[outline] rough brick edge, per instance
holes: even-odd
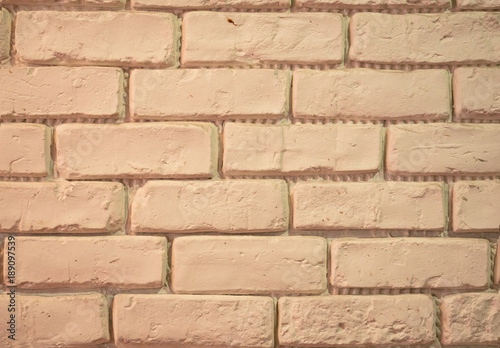
[[[381,70],[398,70],[409,71],[421,69],[444,69],[449,70],[452,74],[456,68],[463,67],[500,67],[500,63],[480,63],[474,64],[470,63],[458,64],[446,64],[448,63],[440,64],[389,64],[373,63],[353,61],[348,59],[346,61],[346,67],[351,68],[367,68]]]
[[[472,181],[481,180],[500,180],[500,173],[495,175],[491,175],[487,174],[483,175],[393,175],[386,172],[385,173],[384,177],[386,181],[396,181],[417,182],[440,181],[440,182],[451,183],[462,180],[468,180]]]

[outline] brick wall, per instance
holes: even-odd
[[[500,340],[500,253],[496,253],[500,231],[500,1],[490,0],[226,0],[4,0],[0,18],[0,232],[3,253],[2,292],[0,296],[0,347],[254,347],[499,347]]]

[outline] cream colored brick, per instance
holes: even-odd
[[[470,10],[485,10],[500,9],[500,2],[497,1],[499,0],[457,0],[457,6],[459,9]]]
[[[420,0],[416,1],[400,0],[296,0],[296,6],[299,8],[332,8],[334,9],[357,8],[365,9],[378,8],[450,8],[451,4],[450,0]]]
[[[59,9],[62,7],[75,8],[89,8],[112,9],[123,9],[126,1],[124,0],[3,0],[3,4],[14,5],[37,6],[47,6],[52,7]]]
[[[453,78],[454,101],[456,117],[460,119],[496,119],[500,118],[500,68],[479,68],[459,68],[454,71]]]
[[[259,118],[285,118],[288,114],[288,109],[291,80],[291,75],[289,71],[266,69],[251,70],[231,69],[190,69],[148,70],[141,69],[132,71],[130,83],[131,111],[133,119],[152,119],[156,120],[187,119],[196,119]]]
[[[57,151],[57,169],[61,177],[71,179],[125,178],[209,178],[216,174],[218,150],[218,132],[216,127],[209,123],[127,123],[118,125],[96,125],[68,124],[57,126],[55,132],[55,140]]]
[[[50,153],[51,141],[51,128],[40,124],[10,123],[0,123],[0,148],[2,152],[0,159],[0,176],[26,176],[43,177],[48,175],[51,171],[51,157]]]
[[[118,347],[160,347],[165,348],[190,347],[237,347],[270,348],[274,347],[274,304],[271,297],[175,295],[119,294],[114,298],[113,307],[113,321],[115,342]]]
[[[500,232],[500,199],[500,181],[495,181],[461,181],[454,183],[452,191],[453,199],[452,203],[453,207],[453,230],[456,232]]]
[[[361,229],[442,230],[445,226],[445,219],[443,199],[443,184],[435,182],[418,183],[414,182],[365,182],[361,183],[347,182],[305,182],[296,184],[292,189],[293,219],[293,226],[298,229],[308,230],[313,229]]]
[[[500,175],[500,144],[499,140],[500,124],[466,124],[434,123],[432,124],[403,124],[389,126],[387,137],[386,169],[390,174],[413,175],[465,175],[469,174],[488,175]]]
[[[131,228],[133,232],[192,232],[203,231],[236,233],[245,232],[262,232],[285,231],[288,227],[288,192],[286,182],[281,180],[217,180],[215,181],[150,181],[138,190],[132,202],[131,213]]]
[[[11,25],[12,17],[10,13],[5,9],[0,9],[0,61],[5,59],[9,57],[10,55],[11,31]]]
[[[430,296],[417,294],[388,296],[384,295],[364,296],[344,295],[346,296],[280,297],[278,306],[279,320],[278,336],[281,346],[302,347],[322,347],[326,346],[345,347],[428,345],[433,343],[436,337],[434,322],[435,318],[434,302]]]
[[[338,70],[317,71],[313,70],[299,70],[294,72],[293,91],[293,117],[300,118],[380,119],[432,119],[443,120],[448,118],[451,113],[451,103],[450,76],[448,72],[442,69],[406,71],[360,69],[342,69]]]
[[[334,239],[331,245],[331,270],[330,281],[334,288],[370,288],[393,289],[417,289],[422,288],[445,289],[488,289],[491,270],[490,261],[490,247],[487,240],[477,239],[442,238],[384,238],[382,239]]]
[[[20,294],[16,291],[15,300],[15,311],[10,313],[7,309],[11,301],[8,290],[0,298],[0,306],[4,309],[0,315],[0,328],[2,332],[0,343],[1,347],[15,347],[24,348],[28,347],[49,348],[60,346],[69,347],[95,347],[110,341],[108,310],[108,302],[105,296],[97,293],[63,295],[59,294],[45,295],[36,295]],[[15,341],[8,338],[10,326],[9,322],[11,313],[15,315]]]
[[[175,293],[199,294],[320,294],[326,291],[326,257],[327,253],[325,239],[316,237],[260,237],[246,236],[240,237],[232,236],[228,237],[220,236],[175,237],[172,248],[172,287]]]
[[[57,67],[44,67],[40,68],[26,67],[6,67],[0,69],[0,117],[37,118],[75,118],[79,117],[100,118],[115,118],[124,116],[124,75],[122,70],[114,68],[85,67],[79,68]]]
[[[289,64],[334,64],[342,62],[345,42],[344,34],[346,29],[343,18],[340,14],[326,13],[249,13],[190,12],[183,17],[183,25],[181,64],[186,67],[230,65],[254,65],[280,63]]]
[[[115,232],[124,227],[125,219],[125,194],[123,185],[118,183],[93,182],[0,182],[0,232],[39,233],[43,232],[54,233],[106,233]]]
[[[132,0],[132,7],[138,9],[181,9],[188,10],[232,8],[241,9],[285,9],[290,7],[290,0],[207,0]]]
[[[374,125],[316,125],[306,124],[284,125],[260,125],[236,123],[226,123],[224,127],[224,137],[223,172],[228,175],[259,175],[306,174],[361,173],[373,173],[377,172],[381,164],[383,133],[382,127]]]
[[[15,243],[16,249],[16,273],[15,284],[18,288],[27,289],[81,288],[87,289],[108,287],[121,288],[159,288],[165,284],[167,264],[167,240],[163,237],[137,236],[101,236],[97,237],[16,237]],[[4,281],[8,282],[8,254],[4,252]],[[4,249],[9,244],[6,239]]]
[[[23,62],[52,65],[56,64],[65,65],[114,65],[132,67],[150,66],[161,67],[170,67],[178,65],[178,42],[180,35],[179,24],[176,16],[170,13],[124,12],[86,11],[65,12],[57,11],[21,11],[17,13],[16,36],[16,50],[19,57]]]
[[[496,63],[500,62],[500,24],[495,13],[485,12],[449,12],[434,14],[409,14],[357,13],[352,16],[350,24],[350,43],[349,58],[354,61],[371,63],[390,64],[473,64]]]
[[[441,342],[446,345],[473,347],[487,345],[497,346],[500,339],[500,312],[498,309],[500,306],[500,295],[497,293],[470,293],[468,294],[457,294],[449,296],[443,298],[440,306],[441,312],[441,327],[442,333]]]

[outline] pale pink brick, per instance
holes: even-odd
[[[357,13],[352,16],[350,24],[350,41],[349,58],[354,61],[370,63],[391,64],[472,64],[495,63],[500,62],[500,24],[495,13],[483,12],[449,12],[436,14],[409,14]]]
[[[452,202],[453,210],[453,230],[456,232],[500,232],[500,181],[460,181],[453,184],[452,193],[453,198]]]
[[[138,9],[173,9],[177,10],[181,9],[184,10],[217,9],[225,9],[229,8],[242,9],[285,9],[290,7],[290,0],[207,0],[132,0],[132,7]]]
[[[299,70],[294,72],[293,89],[293,117],[300,118],[383,119],[447,119],[451,113],[451,105],[450,76],[446,70],[429,70],[401,71],[362,69],[342,69],[338,70],[317,71],[313,70]]]
[[[464,124],[434,123],[432,124],[402,124],[389,126],[387,137],[386,169],[389,173],[399,175],[500,175],[500,144],[499,140],[500,124]]]
[[[331,265],[330,282],[334,288],[341,288],[417,289],[422,288],[445,289],[485,289],[489,287],[491,270],[490,261],[490,247],[487,240],[477,239],[442,238],[385,238],[381,239],[334,239],[331,245]]]
[[[62,7],[75,8],[88,8],[119,9],[123,9],[126,1],[124,0],[3,0],[3,4],[14,5],[39,6],[53,6],[58,9]]]
[[[0,304],[3,310],[0,315],[0,329],[2,333],[0,340],[2,347],[38,347],[42,348],[61,347],[93,347],[100,346],[110,340],[108,306],[108,301],[104,295],[95,293],[63,295],[58,294],[46,295],[41,296],[16,293],[15,298],[15,312],[7,312],[11,299],[7,290],[0,298]],[[15,314],[15,324],[16,328],[15,341],[8,338],[10,325],[10,314]]]
[[[163,237],[137,236],[107,236],[105,237],[16,237],[15,241],[16,251],[16,273],[15,284],[18,288],[29,289],[80,288],[86,289],[111,287],[116,288],[159,288],[163,286],[166,278],[167,260],[167,240]],[[8,283],[8,253],[4,253],[4,281]],[[6,239],[4,249],[8,247]]]
[[[288,227],[288,189],[285,181],[279,180],[216,180],[214,181],[150,181],[138,190],[132,202],[131,213],[131,228],[133,232],[193,232],[202,231],[235,233],[246,232],[262,232],[285,231]]]
[[[16,50],[18,56],[23,62],[52,65],[56,64],[65,65],[77,64],[82,65],[113,65],[134,67],[143,66],[170,67],[178,65],[178,44],[180,33],[178,20],[175,15],[168,13],[128,12],[107,12],[103,11],[87,12],[78,11],[74,12],[48,11],[21,11],[17,13],[16,36]]]
[[[454,103],[455,107],[455,116],[460,119],[500,119],[500,68],[476,68],[459,68],[454,71],[453,78]]]
[[[241,237],[231,236],[192,236],[175,238],[172,247],[172,287],[175,293],[199,294],[320,294],[326,291],[326,239],[315,237],[261,237],[245,236]]]
[[[113,68],[85,67],[79,68],[57,67],[44,67],[40,68],[26,67],[6,67],[0,69],[0,117],[37,118],[64,118],[68,117],[111,118],[123,117],[125,109],[124,102],[124,75],[121,69]]]
[[[44,125],[38,124],[12,123],[0,123],[0,147],[2,154],[0,157],[0,176],[6,176],[13,177],[18,176],[25,177],[23,176],[43,177],[48,175],[51,171],[51,157],[50,152],[52,132],[50,128]]]
[[[374,125],[313,125],[309,124],[281,125],[260,125],[236,123],[226,123],[224,127],[223,140],[224,147],[223,162],[223,172],[228,175],[293,175],[351,173],[373,173],[377,172],[381,164],[383,133],[383,127]]]
[[[257,70],[225,69],[190,69],[148,70],[140,69],[132,71],[130,82],[131,113],[134,119],[175,120],[189,119],[266,118],[283,118],[288,115],[291,78],[290,72],[281,70],[261,69]]]
[[[344,347],[391,346],[423,345],[427,346],[435,341],[436,337],[435,328],[435,315],[434,302],[430,296],[416,294],[412,295],[337,296],[303,297],[280,297],[278,307],[279,318],[278,337],[281,346],[294,347],[323,347],[327,346]]]
[[[325,8],[332,9],[359,8],[363,9],[382,8],[430,8],[449,8],[452,3],[448,0],[418,0],[414,1],[402,0],[296,0],[295,3],[298,8]]]
[[[500,2],[497,0],[457,0],[457,6],[459,9],[470,10],[487,10],[500,9]]]
[[[307,182],[296,184],[292,189],[293,223],[294,228],[303,230],[344,229],[370,230],[385,229],[416,230],[442,230],[445,226],[445,218],[443,198],[443,184],[435,182],[418,183],[414,182],[365,182],[361,183],[345,182]]]
[[[471,293],[467,294],[457,294],[449,296],[443,298],[440,306],[441,312],[441,342],[446,345],[473,347],[489,345],[497,346],[500,340],[500,295],[497,293]]]
[[[56,163],[60,177],[71,179],[122,178],[209,178],[216,174],[218,150],[218,131],[214,124],[206,123],[145,123],[139,124],[127,123],[116,125],[96,125],[68,124],[57,126],[55,132],[55,142],[57,150]]]
[[[175,295],[119,294],[114,298],[113,307],[113,322],[115,343],[119,347],[160,347],[164,348],[191,347],[237,347],[270,348],[274,347],[274,303],[271,297],[245,296],[225,296]]]
[[[186,67],[230,65],[254,65],[280,63],[289,64],[336,64],[342,62],[345,42],[344,34],[346,29],[343,17],[339,14],[327,13],[251,13],[190,12],[183,17],[183,25],[181,64]]]
[[[11,25],[12,17],[10,13],[5,9],[1,9],[0,12],[0,61],[4,60],[10,56],[10,47]]]
[[[111,233],[123,228],[125,221],[125,193],[123,185],[118,183],[93,182],[0,182],[0,232],[39,233],[43,232],[54,233]]]

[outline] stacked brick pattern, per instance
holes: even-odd
[[[0,296],[0,347],[413,347],[498,346],[500,342],[500,252],[496,252],[500,229],[500,3],[496,0],[294,0],[114,0],[3,0],[0,23],[0,231],[3,242],[3,292]],[[8,286],[16,285],[17,341],[8,340],[9,302]],[[15,284],[9,284],[9,249],[15,244]]]

